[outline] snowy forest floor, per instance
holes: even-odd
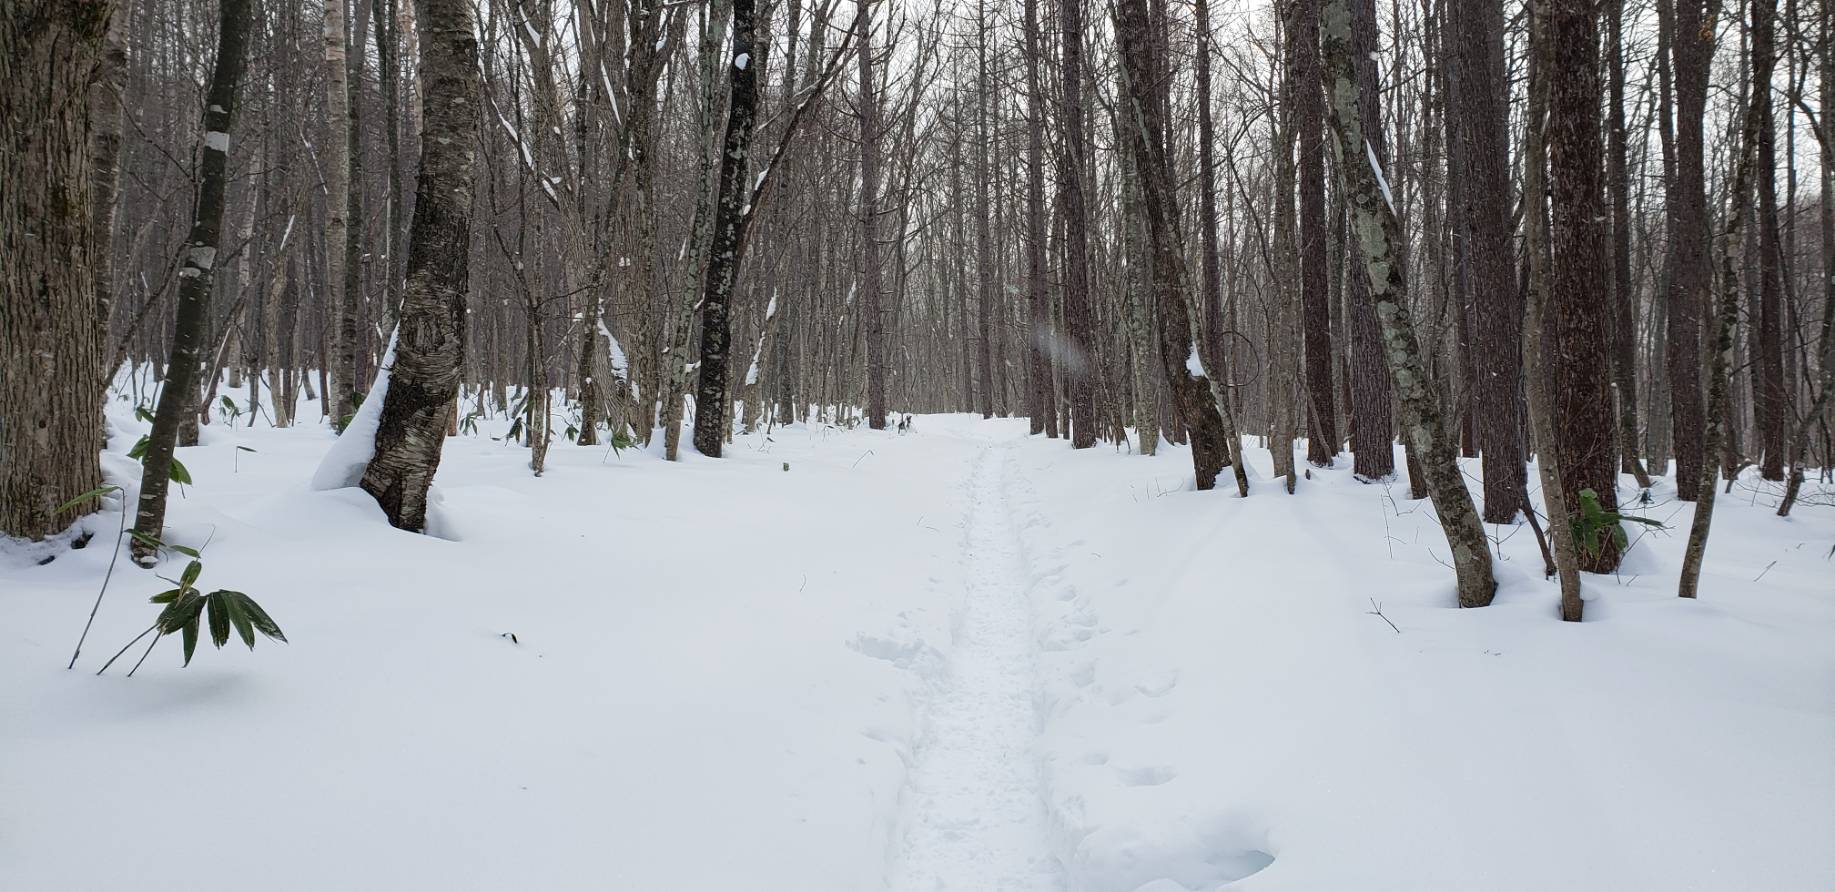
[[[1358,483],[1346,458],[1281,495],[1265,449],[1248,448],[1255,493],[1192,492],[1187,451],[1167,445],[1152,459],[1025,436],[1025,421],[922,415],[909,434],[799,426],[739,438],[722,461],[556,444],[538,480],[498,425],[448,441],[432,537],[395,532],[364,493],[306,486],[333,437],[318,424],[283,430],[212,425],[180,457],[196,480],[172,504],[168,540],[204,548],[202,587],[245,590],[272,613],[292,643],[200,650],[189,669],[167,640],[133,679],[93,671],[152,620],[158,578],[121,561],[76,672],[63,669],[111,556],[122,500],[85,521],[94,543],[40,565],[48,547],[0,543],[0,888],[21,890],[212,889],[1019,890],[1829,890],[1835,880],[1835,508],[1813,505],[1776,519],[1768,492],[1743,480],[1718,508],[1699,602],[1673,597],[1690,508],[1661,480],[1646,511],[1671,530],[1638,537],[1618,577],[1588,577],[1587,622],[1563,624],[1528,528],[1496,528],[1500,591],[1494,607],[1458,611],[1431,506],[1407,499],[1407,482]],[[116,402],[105,471],[131,489],[139,466],[124,454],[146,427]]]

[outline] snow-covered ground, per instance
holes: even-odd
[[[1458,611],[1430,507],[1407,499],[1407,484],[1362,485],[1345,470],[1314,471],[1294,498],[1277,491],[1266,450],[1248,449],[1258,488],[1251,498],[1190,491],[1187,452],[1169,446],[1153,459],[1025,436],[1024,421],[925,415],[908,435],[801,425],[739,439],[721,461],[556,444],[544,478],[529,476],[525,451],[481,434],[448,441],[433,537],[394,532],[363,493],[307,486],[333,439],[324,428],[205,427],[204,445],[179,452],[197,482],[173,501],[169,540],[204,548],[203,587],[245,590],[272,612],[292,643],[201,650],[189,669],[166,640],[134,678],[92,672],[157,612],[145,599],[168,585],[122,561],[76,672],[63,669],[110,557],[121,501],[87,521],[95,542],[40,566],[45,548],[0,544],[0,889],[865,890],[1829,890],[1835,872],[1835,508],[1809,506],[1781,521],[1745,483],[1720,504],[1699,602],[1672,596],[1689,510],[1660,482],[1650,511],[1675,530],[1638,539],[1620,577],[1589,577],[1588,623],[1561,624],[1529,530],[1499,529],[1501,594],[1493,608]],[[144,428],[124,402],[111,407],[110,475],[131,482],[139,467],[124,454]]]

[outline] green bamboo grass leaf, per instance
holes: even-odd
[[[245,594],[238,592],[228,592],[240,600],[242,609],[247,613],[255,629],[260,631],[269,638],[286,643],[287,639],[273,619],[251,598]]]
[[[199,623],[196,615],[183,627],[182,634],[184,661],[183,666],[187,667],[192,659],[197,644],[199,629]]]
[[[219,590],[210,594],[210,598],[219,599],[223,605],[228,619],[248,648],[252,650],[255,644],[254,629],[252,620],[243,603],[247,596],[240,593],[226,590]]]
[[[75,497],[58,506],[55,510],[54,514],[60,514],[78,505],[111,492],[120,492],[120,486],[109,484],[90,490]]]
[[[219,649],[228,641],[230,630],[230,617],[226,598],[222,591],[210,593],[206,598],[208,625],[213,645]]]

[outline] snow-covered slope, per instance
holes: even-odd
[[[0,546],[0,889],[408,889],[830,890],[921,889],[1248,890],[1826,889],[1835,886],[1835,516],[1816,506],[1785,522],[1736,498],[1719,511],[1700,602],[1672,598],[1681,535],[1641,539],[1622,579],[1594,578],[1587,624],[1560,624],[1529,533],[1504,530],[1497,606],[1456,611],[1429,507],[1337,471],[1316,472],[1291,499],[1267,481],[1268,453],[1248,450],[1261,484],[1251,499],[1190,491],[1183,449],[1148,458],[1024,437],[1024,422],[926,415],[907,434],[799,426],[737,441],[726,460],[665,463],[650,453],[555,446],[544,478],[529,477],[524,451],[482,435],[453,438],[440,471],[436,537],[394,532],[360,490],[311,491],[307,482],[333,440],[325,429],[205,428],[204,445],[179,453],[198,483],[173,502],[169,539],[205,547],[202,585],[248,591],[274,615],[293,643],[202,650],[187,670],[168,640],[132,679],[92,671],[151,620],[160,580],[122,562],[76,672],[63,668],[109,558],[120,502],[85,522],[97,539],[42,566],[43,547]],[[142,428],[118,405],[107,468],[120,480],[138,471],[122,454]],[[1656,514],[1680,530],[1688,512],[1659,487]]]

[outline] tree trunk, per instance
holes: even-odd
[[[1763,106],[1770,102],[1770,89],[1752,89],[1748,100],[1733,177],[1727,193],[1730,198],[1718,280],[1714,283],[1718,290],[1713,345],[1707,373],[1706,427],[1702,434],[1704,455],[1716,456],[1727,433],[1727,412],[1735,330],[1739,315],[1741,292],[1739,274],[1742,265],[1748,202],[1741,200],[1751,188],[1763,136],[1760,130],[1765,118]],[[1700,573],[1705,554],[1715,501],[1717,481],[1711,464],[1704,466],[1695,497],[1697,502],[1681,570],[1678,593],[1683,598],[1697,598]],[[1775,52],[1770,39],[1758,39],[1752,45],[1751,84],[1770,85],[1775,63]],[[1750,0],[1755,37],[1771,34],[1776,11],[1775,0]]]
[[[59,505],[101,484],[98,453],[104,443],[99,402],[108,372],[102,364],[107,318],[92,266],[108,251],[94,211],[89,91],[99,63],[104,64],[113,3],[106,0],[25,0],[0,13],[0,56],[8,60],[9,72],[0,83],[0,213],[0,305],[0,535],[42,540],[99,506],[93,499],[59,512]]]
[[[126,76],[125,28],[128,12],[117,5],[110,14],[104,51],[89,93],[91,122],[90,155],[92,177],[91,212],[91,268],[98,329],[95,338],[98,366],[98,400],[118,369],[107,351],[108,328],[113,308],[115,271],[113,241],[120,173],[120,150],[124,121],[123,93]]]
[[[1464,252],[1476,339],[1475,350],[1474,432],[1482,456],[1484,521],[1509,524],[1527,506],[1522,408],[1518,390],[1522,377],[1522,296],[1514,282],[1509,161],[1508,91],[1503,46],[1504,17],[1502,0],[1458,1],[1448,4],[1457,106],[1448,110],[1457,128],[1462,203],[1454,209],[1466,238]]]
[[[458,393],[464,353],[475,159],[482,90],[471,4],[465,0],[415,0],[414,8],[421,31],[419,74],[424,110],[423,139],[394,362],[378,385],[384,392],[373,454],[360,483],[380,503],[392,526],[418,532],[426,526],[428,489],[438,467],[453,402]]]
[[[1153,307],[1155,296],[1147,222],[1143,206],[1142,170],[1122,108],[1117,107],[1115,118],[1117,185],[1119,196],[1119,311],[1125,321],[1126,344],[1120,356],[1127,361],[1129,391],[1132,395],[1130,419],[1136,431],[1138,454],[1155,455],[1159,439],[1158,380],[1152,368],[1158,362]],[[1125,95],[1128,80],[1124,74],[1117,88]]]
[[[1458,602],[1463,608],[1489,605],[1497,588],[1482,524],[1467,492],[1439,400],[1426,371],[1407,307],[1406,280],[1391,247],[1406,244],[1362,120],[1350,0],[1327,0],[1321,18],[1326,93],[1337,158],[1357,237],[1358,270],[1369,283],[1369,296],[1383,331],[1382,355],[1387,362],[1402,410],[1410,448],[1418,451],[1430,494],[1451,551],[1457,580]]]
[[[166,378],[142,458],[143,472],[131,552],[136,563],[150,567],[158,562],[157,548],[150,543],[161,537],[179,429],[197,397],[202,355],[208,334],[210,305],[220,244],[228,175],[228,154],[240,80],[244,70],[253,17],[249,0],[222,0],[220,11],[217,55],[206,96],[197,200],[179,277],[176,319]]]
[[[1714,41],[1712,28],[1707,27],[1703,0],[1675,0],[1669,45],[1673,62],[1675,101],[1675,168],[1672,186],[1665,194],[1673,255],[1668,289],[1667,376],[1678,498],[1689,500],[1700,490],[1703,476],[1712,481],[1714,457],[1705,452],[1702,437],[1705,422],[1701,386],[1701,322],[1713,273],[1708,241],[1709,225],[1704,167],[1703,133],[1708,81]],[[1720,0],[1704,0],[1711,7],[1718,7]]]
[[[1348,325],[1350,344],[1349,378],[1354,471],[1361,480],[1378,480],[1394,475],[1392,388],[1384,367],[1384,330],[1375,315],[1375,301],[1363,275],[1349,277]],[[1353,155],[1341,162],[1361,166],[1387,166],[1386,142],[1382,134],[1376,61],[1378,38],[1374,0],[1351,0],[1353,17],[1352,36],[1355,57],[1360,120],[1366,122],[1361,156]],[[1348,237],[1353,252],[1363,250],[1357,243],[1364,234],[1362,227],[1352,225]],[[1398,264],[1405,262],[1405,241],[1398,239],[1391,260]],[[1396,213],[1391,199],[1388,213]]]
[[[323,0],[326,95],[326,138],[322,143],[326,197],[324,304],[330,309],[331,339],[330,376],[336,388],[325,394],[324,408],[338,429],[354,410],[355,350],[356,319],[345,289],[349,247],[350,167],[349,147],[350,115],[346,57],[345,20],[345,0]]]
[[[886,427],[885,373],[886,369],[885,316],[883,305],[881,258],[878,229],[880,174],[879,96],[876,92],[870,4],[857,17],[858,33],[859,111],[861,134],[860,212],[862,264],[861,284],[866,360],[866,405],[868,426],[876,431]]]
[[[1758,454],[1761,479],[1783,481],[1789,407],[1784,366],[1784,322],[1782,252],[1777,198],[1774,111],[1771,82],[1755,79],[1748,88],[1756,94],[1753,108],[1758,117],[1756,157],[1758,284],[1759,309],[1751,352],[1754,410],[1757,438],[1753,448]],[[1757,56],[1763,51],[1776,60],[1774,15],[1759,14],[1755,4],[1751,35],[1755,72]]]
[[[1804,468],[1809,456],[1809,435],[1826,408],[1835,390],[1835,121],[1829,116],[1835,105],[1835,52],[1826,51],[1835,33],[1835,0],[1822,0],[1820,12],[1821,40],[1825,49],[1820,58],[1820,181],[1820,248],[1823,276],[1823,310],[1819,328],[1820,358],[1820,380],[1816,398],[1796,422],[1791,440],[1791,466],[1785,493],[1777,510],[1778,516],[1788,516],[1798,497],[1805,477]]]
[[[1024,0],[1024,50],[1027,89],[1026,236],[1027,302],[1029,329],[1025,342],[1029,373],[1029,387],[1026,405],[1030,433],[1056,435],[1051,382],[1053,377],[1049,296],[1045,265],[1047,239],[1044,196],[1044,121],[1046,110],[1040,67],[1043,53],[1038,11],[1039,0]]]
[[[1611,365],[1618,410],[1618,447],[1624,471],[1632,474],[1640,487],[1649,488],[1652,482],[1641,458],[1637,413],[1635,326],[1636,293],[1632,285],[1630,179],[1628,172],[1628,137],[1624,112],[1626,68],[1624,40],[1625,0],[1613,0],[1605,5],[1608,90],[1606,124],[1608,130],[1607,185],[1612,216],[1611,245],[1612,280],[1611,309]]]
[[[1582,490],[1593,490],[1604,513],[1616,512],[1619,454],[1615,439],[1608,332],[1612,282],[1603,191],[1603,156],[1598,110],[1602,96],[1599,79],[1598,21],[1593,0],[1539,0],[1548,64],[1548,115],[1545,127],[1551,195],[1553,265],[1547,307],[1553,355],[1545,367],[1552,371],[1552,440],[1539,444],[1556,452],[1565,504],[1580,508]],[[1580,569],[1598,573],[1611,572],[1618,564],[1619,550],[1608,530],[1601,529],[1595,542],[1577,542]]]
[[[1299,193],[1298,256],[1308,425],[1308,461],[1316,467],[1329,467],[1342,442],[1334,384],[1331,321],[1331,291],[1328,274],[1324,155],[1324,108],[1320,90],[1319,29],[1320,0],[1293,0],[1289,8],[1288,45],[1291,49],[1289,78],[1294,86],[1293,110],[1298,148],[1297,176]]]
[[[1560,612],[1564,621],[1581,622],[1584,608],[1569,498],[1562,480],[1561,451],[1548,446],[1558,440],[1554,412],[1555,382],[1544,360],[1549,354],[1549,319],[1550,259],[1548,215],[1548,167],[1544,127],[1524,128],[1524,237],[1528,314],[1526,362],[1528,376],[1526,387],[1530,423],[1541,449],[1537,464],[1553,547],[1546,556],[1558,577],[1560,589]],[[1527,114],[1530,120],[1546,120],[1549,95],[1547,83],[1552,54],[1547,39],[1546,5],[1531,17]]]
[[[1232,450],[1220,403],[1198,365],[1199,345],[1190,315],[1189,294],[1176,227],[1176,206],[1170,162],[1163,137],[1166,106],[1162,92],[1165,82],[1156,78],[1166,59],[1166,46],[1155,38],[1145,0],[1120,0],[1116,8],[1116,32],[1127,91],[1118,104],[1139,169],[1141,203],[1145,218],[1158,323],[1158,344],[1162,367],[1173,396],[1175,410],[1190,439],[1197,489],[1210,490]],[[1235,463],[1241,494],[1248,494],[1241,462]]]
[[[719,187],[703,291],[700,363],[698,370],[694,446],[705,456],[720,457],[726,434],[727,379],[731,331],[728,314],[739,263],[740,230],[747,194],[746,172],[756,99],[756,67],[753,63],[754,0],[733,0],[729,103],[724,148],[721,154]]]
[[[1091,306],[1088,232],[1089,213],[1084,192],[1087,170],[1083,97],[1083,0],[1059,0],[1063,42],[1061,47],[1062,131],[1060,135],[1059,196],[1066,222],[1064,254],[1065,258],[1063,367],[1069,379],[1070,436],[1073,448],[1089,448],[1097,439],[1095,392],[1099,371],[1094,364],[1094,323]]]

